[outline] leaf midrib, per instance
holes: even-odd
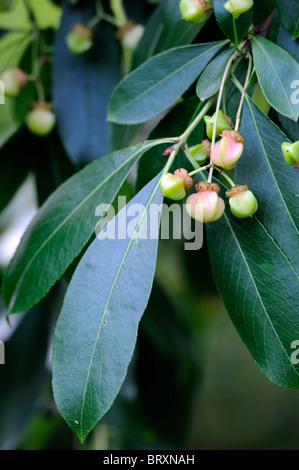
[[[115,118],[124,110],[130,107],[134,103],[142,98],[151,92],[155,88],[159,86],[166,81],[188,66],[201,57],[219,46],[228,42],[228,41],[223,41],[218,43],[209,49],[202,53],[198,55],[190,61],[185,63],[180,67],[170,74],[166,76],[161,80],[145,90],[144,92],[132,99],[120,108],[119,108],[117,112],[109,115],[109,119]],[[187,48],[198,47],[198,45],[193,46],[183,46],[177,49]],[[158,55],[157,55],[148,60],[147,65],[151,61],[157,59]],[[160,55],[170,53],[167,51],[160,54]],[[117,89],[121,87],[122,83],[121,81]],[[137,69],[132,75],[139,71]]]
[[[257,44],[260,48],[264,54],[273,70],[279,82],[282,89],[287,100],[287,102],[291,111],[291,113],[294,118],[296,117],[294,113],[293,107],[292,107],[287,93],[281,81],[279,76],[276,71],[276,70],[271,61],[269,57],[264,49],[260,43],[253,37],[254,41],[255,39],[255,44]]]
[[[9,310],[11,311],[12,309],[18,294],[18,289],[20,285],[23,280],[25,275],[32,264],[36,258],[50,241],[54,236],[77,211],[101,188],[104,184],[108,182],[110,178],[114,176],[121,168],[129,163],[141,150],[149,148],[155,143],[152,142],[142,147],[139,147],[123,164],[118,167],[111,173],[85,198],[79,203],[76,207],[53,231],[50,235],[41,245],[27,264],[14,289],[10,301]]]
[[[280,345],[282,350],[286,356],[292,368],[297,376],[299,377],[299,374],[294,366],[291,361],[285,349],[275,328],[269,316],[266,308],[263,302],[262,298],[260,294],[257,286],[255,282],[254,277],[247,262],[246,258],[243,253],[243,251],[241,247],[233,229],[229,221],[227,216],[224,214],[225,219],[228,226],[231,232],[236,244],[241,255],[253,285],[255,289],[262,308],[269,323]],[[260,220],[259,223],[261,223]]]
[[[269,161],[268,156],[263,143],[258,127],[252,108],[250,100],[246,94],[245,96],[246,102],[248,106],[252,119],[258,138],[266,161],[271,175],[280,197],[282,201],[286,211],[294,227],[297,234],[298,235],[299,233],[294,221],[291,215],[287,206],[284,198],[282,194],[279,186],[273,171]]]
[[[147,203],[138,223],[130,240],[127,248],[124,254],[109,293],[104,309],[100,324],[98,330],[93,349],[89,363],[88,370],[85,383],[84,391],[82,400],[80,425],[81,431],[81,436],[83,436],[83,431],[82,427],[84,410],[88,383],[96,348],[107,312],[110,301],[119,276],[131,247],[136,235],[152,201],[160,185],[160,181],[158,181]]]

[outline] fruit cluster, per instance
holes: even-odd
[[[216,118],[216,113],[212,116],[204,116],[204,120],[206,125],[206,133],[209,139],[205,139],[202,143],[190,148],[190,152],[193,158],[204,163],[208,156],[210,158],[210,164],[202,168],[215,167],[220,167],[218,171],[233,169],[242,155],[244,146],[245,140],[242,134],[232,129],[233,125],[232,120],[219,110]],[[219,197],[220,187],[218,184],[206,182],[199,182],[195,187],[197,192],[192,194],[186,199],[186,208],[189,215],[193,218],[204,223],[212,222],[218,220],[223,214],[225,210],[225,204],[222,198]],[[225,194],[229,200],[229,204],[232,214],[239,218],[245,218],[250,217],[258,210],[258,204],[254,195],[249,189],[247,185],[235,185]],[[194,184],[192,178],[185,169],[177,169],[174,174],[168,173],[164,174],[161,179],[161,188],[164,196],[176,201],[184,199],[187,191],[191,189]],[[220,138],[211,149],[210,139],[215,135]]]
[[[47,136],[53,129],[56,122],[55,114],[53,112],[51,103],[39,102],[36,103],[32,103],[32,108],[28,113],[26,119],[26,123],[29,130],[33,133],[39,136]],[[6,97],[13,98],[17,97],[28,82],[28,77],[26,73],[18,67],[14,67],[5,71],[0,77],[0,79],[4,85],[4,92]]]

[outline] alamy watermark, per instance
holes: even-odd
[[[291,363],[295,365],[298,365],[299,363],[299,340],[294,340],[291,344],[290,348],[295,350],[291,355]]]
[[[0,340],[0,365],[4,365],[5,363],[5,347],[4,342]]]
[[[0,80],[0,104],[5,104],[5,87],[4,82]]]
[[[295,105],[299,104],[299,80],[293,80],[291,84],[291,89],[295,89],[294,90],[291,95],[291,100],[292,104],[296,104]]]
[[[185,240],[184,246],[185,250],[197,250],[201,248],[203,243],[203,224],[192,219],[187,212],[185,204],[173,204],[169,206],[165,203],[159,204],[152,203],[148,207],[139,203],[131,203],[127,205],[125,196],[118,196],[118,208],[117,212],[111,204],[103,204],[96,206],[95,215],[101,219],[96,226],[95,231],[96,237],[100,240],[108,239],[113,240],[117,239],[120,240],[133,239],[140,240],[166,239]]]

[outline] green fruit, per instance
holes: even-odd
[[[80,23],[76,23],[68,34],[66,38],[66,42],[69,49],[74,55],[81,54],[89,50],[93,45],[93,34],[92,30]]]
[[[211,145],[210,140],[206,139],[201,143],[192,147],[189,148],[191,154],[196,161],[201,164],[205,163],[205,162],[210,155],[211,151]]]
[[[230,130],[232,129],[227,119],[224,114],[220,109],[219,111],[217,120],[216,131],[216,137],[220,135],[224,130]],[[214,124],[215,124],[216,113],[213,114],[215,115],[211,116],[205,115],[204,120],[206,124],[206,133],[209,139],[212,140]]]
[[[203,0],[180,0],[180,9],[183,19],[194,24],[199,24],[205,22],[207,18],[207,12],[208,8],[206,2]]]
[[[243,13],[251,9],[254,3],[253,0],[229,0],[225,3],[224,7],[228,12],[232,14],[235,19],[236,19]]]
[[[296,164],[299,163],[299,141],[298,141],[294,143],[284,142],[281,147],[282,151],[283,154],[287,164],[291,166],[295,164],[295,166],[297,166]]]
[[[184,179],[180,177],[174,175],[170,173],[167,173],[162,176],[160,184],[163,195],[168,198],[174,200],[181,200],[185,197],[186,193],[185,187],[184,184]]]
[[[253,215],[258,209],[258,203],[254,195],[248,188],[246,185],[237,185],[230,191],[225,194],[229,197],[229,203],[231,211],[236,218],[247,218]]]
[[[27,77],[25,73],[21,69],[17,68],[12,68],[5,71],[0,77],[0,81],[2,81],[4,85],[4,92],[5,96],[10,97],[16,97],[27,83]]]
[[[47,105],[37,105],[33,110],[29,112],[26,118],[26,124],[29,130],[34,134],[41,136],[45,136],[49,134],[53,129],[56,123],[56,119],[54,114]]]

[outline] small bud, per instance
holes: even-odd
[[[202,143],[192,147],[190,147],[190,152],[194,159],[201,164],[203,164],[210,155],[211,151],[211,142],[207,139],[206,139],[202,141]]]
[[[225,116],[223,112],[219,110],[217,121],[216,130],[216,137],[220,135],[224,130],[230,130],[232,129],[231,124],[231,120],[229,117]],[[215,112],[213,116],[206,116],[205,115],[204,120],[206,124],[206,133],[209,139],[212,140],[214,124],[215,122],[216,113]]]
[[[236,19],[243,13],[251,9],[254,3],[253,0],[229,0],[225,3],[224,7],[228,12],[232,14],[235,19]]]
[[[75,23],[66,38],[66,42],[69,49],[73,54],[80,54],[85,52],[89,50],[93,45],[93,30],[80,23]]]
[[[252,216],[258,209],[258,203],[253,193],[249,189],[247,185],[237,185],[227,192],[226,191],[226,195],[229,199],[229,203],[231,211],[236,217],[241,218],[246,218]]]
[[[210,9],[205,0],[180,0],[180,9],[183,19],[194,24],[199,24],[205,22],[207,18],[207,11]]]
[[[53,129],[55,125],[56,121],[55,115],[52,110],[52,105],[48,103],[34,103],[32,106],[33,108],[28,114],[26,118],[26,123],[29,130],[33,133],[39,136],[45,136],[49,134]]]
[[[196,220],[205,223],[212,222],[217,220],[223,215],[225,208],[225,204],[223,200],[218,195],[220,191],[219,185],[215,184],[210,184],[205,182],[201,182],[196,185],[197,193],[193,194],[189,196],[186,202],[186,209],[189,215]]]
[[[221,140],[218,142],[216,144],[211,151],[211,159],[214,164],[227,170],[233,169],[238,161],[242,154],[245,141],[244,137],[239,132],[227,130],[223,131]]]
[[[294,143],[284,142],[281,147],[286,163],[291,166],[295,164],[295,167],[299,167],[299,141],[298,141]]]
[[[118,30],[116,34],[117,39],[119,39],[122,43],[124,48],[133,51],[135,50],[142,37],[144,33],[145,27],[141,24],[137,24],[133,21],[129,21],[125,26]]]
[[[27,77],[26,73],[19,68],[15,67],[7,70],[0,76],[0,80],[4,83],[4,92],[7,97],[16,97],[20,92],[27,84]]]
[[[170,173],[167,173],[162,176],[160,184],[163,195],[168,198],[174,200],[181,200],[185,197],[186,193],[186,192],[184,184],[184,179],[180,177],[174,175]]]
[[[186,191],[190,190],[193,186],[194,182],[192,177],[188,175],[188,174],[187,170],[180,168],[181,169],[177,169],[174,173],[174,175],[180,178],[183,178],[184,182],[184,187]]]

